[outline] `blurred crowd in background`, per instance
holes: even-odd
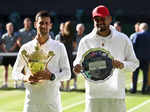
[[[18,52],[21,46],[35,38],[36,32],[34,28],[34,21],[32,18],[26,17],[22,21],[20,17],[20,16],[16,13],[9,16],[9,21],[6,23],[0,23],[0,52],[3,53],[14,53]],[[76,20],[62,18],[64,19],[56,24],[54,22],[51,26],[50,34],[49,34],[51,38],[60,42],[64,44],[66,48],[70,63],[71,69],[73,69],[73,62],[76,56],[77,48],[78,50],[78,45],[80,41],[87,33],[91,31],[91,28],[93,24],[90,20],[91,19],[86,19],[86,21],[81,21],[86,18],[82,18],[79,13],[79,15],[77,15]],[[137,91],[137,85],[139,72],[141,69],[143,76],[143,85],[141,91],[144,94],[150,91],[150,78],[149,73],[150,75],[150,69],[149,65],[150,61],[150,33],[148,27],[148,23],[144,22],[137,22],[136,24],[131,27],[133,28],[126,27],[126,29],[135,29],[135,32],[132,34],[127,34],[131,40],[132,41],[134,50],[136,55],[140,62],[140,66],[139,67],[136,71],[131,74],[132,78],[132,83],[130,91],[132,93],[136,93]],[[9,87],[8,82],[8,73],[9,65],[13,66],[15,62],[16,58],[16,56],[0,56],[0,64],[5,67],[4,68],[5,71],[3,77],[3,83],[0,88],[7,88]],[[70,80],[68,80],[65,85],[63,81],[61,84],[60,90],[65,91],[76,90],[78,87],[77,80],[77,76],[72,70],[72,75]],[[111,24],[113,24],[114,28],[120,32],[123,32],[124,29],[123,24],[121,21],[115,21]],[[19,84],[16,82],[14,82],[14,88],[24,88],[24,83]],[[70,82],[73,78],[73,86],[70,86]],[[55,18],[53,17],[53,19],[57,19]]]

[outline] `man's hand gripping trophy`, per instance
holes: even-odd
[[[55,54],[54,55],[53,51],[49,51],[47,55],[37,47],[35,47],[35,52],[33,52],[33,53],[29,55],[26,50],[23,50],[21,53],[23,57],[23,58],[25,61],[29,70],[30,70],[30,75],[25,75],[24,80],[24,82],[27,82],[31,84],[35,84],[39,82],[42,82],[44,80],[50,80],[51,76],[51,72],[49,71],[47,67],[48,65],[48,64]]]

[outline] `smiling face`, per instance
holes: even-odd
[[[44,36],[49,35],[49,32],[51,28],[51,21],[50,17],[38,17],[38,18],[35,23],[35,27],[37,30],[37,35],[38,33],[41,37]]]
[[[111,22],[112,21],[111,16],[102,17],[98,16],[94,17],[93,21],[94,19],[94,27],[96,27],[98,32],[101,33],[105,32],[109,30],[109,26]]]

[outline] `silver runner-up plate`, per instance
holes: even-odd
[[[112,76],[113,68],[112,61],[113,57],[111,56],[110,52],[102,48],[92,48],[90,49],[83,54],[82,57],[81,61],[83,69],[81,73],[82,73],[82,74],[85,78],[87,80],[94,83],[102,83],[107,80]]]

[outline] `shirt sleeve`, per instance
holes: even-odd
[[[139,66],[139,62],[135,55],[131,41],[128,39],[126,42],[125,55],[125,60],[123,61],[124,65],[124,66],[123,70],[131,72],[135,71],[138,66]]]
[[[5,45],[5,35],[2,35],[1,39],[0,40],[0,44],[4,43]]]
[[[32,37],[34,38],[36,36],[36,32],[33,28],[32,30]]]
[[[55,72],[56,80],[62,81],[69,80],[71,77],[71,71],[68,57],[65,47],[62,43],[61,46],[59,50],[60,54],[59,65],[60,63],[60,70],[61,68],[60,72],[56,73]]]
[[[14,34],[15,42],[17,40],[19,36],[19,32],[15,32]]]
[[[22,49],[22,47],[19,51],[17,58],[12,71],[12,78],[15,80],[24,80],[22,79],[26,76],[22,73],[22,71],[26,63],[25,62],[21,54]]]
[[[77,54],[76,58],[73,63],[74,66],[78,64],[81,64],[82,56],[85,51],[86,53],[86,47],[85,43],[81,38],[80,44],[79,42],[79,46],[77,50]]]
[[[60,41],[60,37],[61,39],[60,34],[57,34],[55,37],[55,40]]]

